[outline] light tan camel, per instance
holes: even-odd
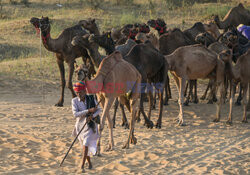
[[[128,139],[123,148],[129,148],[129,142],[136,144],[136,139],[134,135],[134,128],[136,112],[139,103],[138,102],[139,97],[140,97],[138,89],[140,85],[141,81],[141,75],[134,66],[123,59],[121,54],[117,50],[110,55],[103,59],[98,69],[96,76],[92,80],[88,80],[86,71],[87,73],[88,69],[80,68],[77,71],[78,80],[82,80],[85,79],[86,86],[89,93],[97,94],[99,100],[103,99],[101,103],[103,107],[103,112],[101,118],[101,122],[99,126],[100,137],[98,141],[98,149],[97,153],[100,154],[100,148],[101,134],[104,127],[106,116],[108,120],[109,134],[109,145],[108,150],[113,150],[114,146],[113,135],[113,123],[109,115],[109,111],[116,97],[119,97],[121,102],[127,105],[131,113],[130,128]],[[128,93],[129,95],[125,94]]]
[[[189,46],[186,46],[176,49],[172,54],[164,56],[169,65],[169,69],[173,76],[176,82],[177,87],[179,92],[179,104],[180,110],[178,118],[179,125],[183,125],[183,104],[184,92],[186,80],[190,80],[201,78],[215,78],[217,83],[220,85],[220,91],[221,95],[220,100],[217,106],[217,116],[220,116],[221,101],[223,91],[224,69],[224,61],[217,59],[217,55],[213,52],[201,45],[193,45]],[[213,120],[216,122],[218,120]]]
[[[250,48],[246,53],[238,58],[236,63],[233,67],[232,62],[232,54],[230,50],[225,51],[219,54],[219,58],[223,60],[225,62],[226,70],[228,70],[229,74],[228,77],[232,78],[231,79],[230,87],[231,85],[232,87],[232,89],[230,101],[230,109],[228,118],[227,123],[231,125],[232,123],[232,116],[235,92],[236,85],[237,85],[240,81],[243,89],[243,117],[242,122],[247,123],[247,114],[246,116],[247,110],[247,92],[250,81]],[[249,94],[249,99],[250,97],[250,92]]]

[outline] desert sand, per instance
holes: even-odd
[[[102,157],[92,156],[93,170],[86,169],[86,173],[91,174],[206,174],[250,174],[250,125],[241,123],[242,115],[242,106],[236,106],[234,112],[233,125],[228,127],[225,123],[229,107],[228,103],[224,104],[222,112],[221,122],[217,123],[212,122],[215,116],[216,108],[214,104],[206,105],[206,101],[202,101],[198,104],[190,104],[190,106],[184,107],[184,120],[188,126],[177,126],[175,119],[177,117],[179,109],[177,102],[177,92],[175,86],[171,84],[173,97],[170,101],[168,106],[164,106],[162,129],[148,129],[143,126],[143,121],[136,123],[135,130],[135,135],[138,141],[136,145],[131,145],[129,149],[122,149],[123,143],[127,140],[128,131],[121,126],[121,114],[118,109],[117,125],[114,131],[115,150],[108,152],[104,152],[108,142],[108,129],[106,124],[103,132],[102,147]],[[64,107],[54,107],[59,97],[59,84],[47,83],[43,83],[36,81],[25,81],[18,79],[5,79],[9,77],[0,76],[0,174],[80,174],[81,149],[78,140],[61,168],[59,166],[60,162],[74,139],[71,134],[75,121],[71,109],[71,96],[68,89],[66,90]],[[153,110],[152,122],[156,123],[158,110]],[[198,84],[200,97],[205,88],[205,85]],[[113,108],[110,114],[113,115]]]

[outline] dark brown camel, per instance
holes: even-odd
[[[148,83],[155,83],[157,89],[162,89],[161,85],[165,83],[167,74],[168,66],[164,59],[163,55],[157,50],[154,48],[150,42],[146,42],[141,44],[135,45],[127,55],[123,57],[124,59],[136,67],[139,72],[141,73],[142,77],[142,85],[146,85]],[[81,37],[76,37],[77,40],[81,40],[85,42],[84,46],[88,47],[91,43],[92,46],[94,40],[98,45],[103,46],[107,48],[108,47],[103,40],[99,40],[94,36],[92,36],[91,39],[87,40]],[[140,112],[142,113],[145,120],[145,124],[149,127],[153,127],[153,123],[150,120],[151,112],[151,108],[149,108],[148,118],[144,111],[142,98],[141,97],[140,104]],[[162,101],[162,92],[163,91],[159,90],[159,100],[159,109],[160,109],[159,113],[159,117],[157,121],[156,127],[161,129],[162,115],[163,104]],[[142,91],[141,95],[145,90],[145,86],[142,87]],[[152,97],[150,94],[150,104],[152,104]],[[151,93],[151,91],[148,92]]]
[[[230,27],[237,27],[239,24],[250,25],[250,11],[245,8],[244,7],[241,2],[240,4],[239,2],[238,6],[231,8],[225,16],[223,20],[221,22],[219,19],[218,15],[215,16],[214,19],[215,22],[219,28],[219,29],[223,29],[226,30]]]
[[[67,86],[71,91],[73,97],[75,97],[76,96],[72,86],[72,75],[73,77],[75,59],[79,57],[85,57],[83,58],[89,57],[87,53],[86,49],[81,48],[78,46],[72,46],[70,41],[74,38],[73,37],[78,35],[82,36],[88,33],[84,30],[82,28],[79,24],[72,27],[66,29],[59,35],[57,39],[52,39],[50,35],[50,22],[48,17],[42,17],[41,19],[33,17],[30,21],[35,27],[37,30],[41,30],[42,40],[44,47],[49,51],[56,53],[57,63],[60,71],[61,83],[61,96],[59,100],[55,105],[58,106],[63,106],[64,100],[64,91],[66,82],[65,79],[65,74],[64,61],[67,63],[69,70],[67,85]]]

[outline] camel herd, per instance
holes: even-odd
[[[239,24],[250,25],[250,12],[240,3],[237,7],[232,7],[221,22],[216,15],[214,20],[207,24],[199,22],[195,23],[191,28],[183,31],[177,28],[173,29],[168,29],[164,20],[160,19],[150,20],[143,24],[128,24],[118,29],[113,29],[109,32],[101,34],[96,24],[94,19],[82,20],[75,26],[65,29],[56,40],[50,37],[50,22],[48,17],[37,18],[33,17],[30,21],[37,30],[41,31],[44,47],[48,50],[56,53],[57,61],[61,77],[61,96],[56,106],[63,106],[64,98],[64,91],[66,83],[65,76],[64,61],[68,64],[69,70],[69,75],[67,83],[67,87],[71,90],[73,98],[76,96],[72,86],[72,79],[75,69],[75,58],[82,57],[84,64],[76,68],[76,73],[77,79],[85,82],[89,92],[97,94],[98,98],[102,99],[103,112],[99,128],[100,136],[103,129],[106,117],[108,122],[110,140],[108,149],[112,150],[114,146],[113,137],[113,128],[115,124],[115,115],[112,120],[109,113],[110,109],[115,100],[115,114],[118,104],[122,110],[123,118],[123,124],[130,129],[128,140],[126,142],[124,148],[128,148],[130,143],[136,143],[136,139],[134,136],[134,128],[135,120],[140,120],[140,114],[144,116],[145,124],[148,128],[152,128],[154,125],[150,118],[151,114],[151,109],[155,108],[157,94],[159,98],[159,117],[155,125],[157,128],[161,128],[162,118],[163,104],[168,104],[168,100],[171,96],[168,72],[170,72],[176,84],[179,94],[179,113],[177,120],[179,125],[184,125],[183,106],[191,102],[198,103],[197,90],[197,79],[209,78],[209,82],[206,90],[201,99],[205,99],[208,93],[208,103],[216,102],[217,108],[216,117],[213,122],[220,122],[220,113],[221,105],[229,95],[230,101],[230,110],[227,123],[232,125],[232,115],[235,92],[237,84],[240,83],[241,90],[237,102],[239,104],[243,98],[243,117],[242,122],[247,122],[246,112],[250,109],[250,102],[247,103],[247,92],[250,81],[250,41],[243,36],[236,28]],[[124,104],[131,114],[131,119],[129,125],[128,124],[124,110]],[[149,104],[149,109],[146,115],[143,104],[147,99],[145,94],[148,94]],[[105,49],[107,55],[101,55],[98,50],[99,46]],[[98,144],[98,153],[100,153],[100,137]],[[219,93],[219,101],[216,96],[217,90]],[[223,33],[218,29],[224,29]],[[227,96],[228,87],[230,92]]]

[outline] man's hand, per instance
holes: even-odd
[[[95,113],[97,109],[98,108],[91,108],[87,110],[91,113]]]
[[[93,116],[91,115],[87,117],[87,122],[91,121]]]

